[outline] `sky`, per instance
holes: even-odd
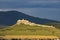
[[[50,19],[60,21],[60,0],[0,0],[0,11],[15,10],[16,10],[20,12],[22,12],[29,15],[41,18]]]

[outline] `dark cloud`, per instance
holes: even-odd
[[[46,18],[55,20],[59,20],[60,22],[60,0],[0,0],[0,11],[4,11],[3,10],[6,11],[7,8],[7,10],[12,9],[16,10],[19,9],[18,11],[20,11],[26,13],[26,14],[38,17],[42,18]],[[4,10],[4,9],[5,9],[6,10]]]
[[[60,1],[58,0],[53,1],[55,0],[44,0],[46,1],[42,0],[0,0],[0,8],[30,8],[37,7],[41,7],[45,8],[43,7],[51,8],[49,7],[54,8],[60,8]]]

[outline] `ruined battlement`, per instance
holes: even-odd
[[[18,20],[16,24],[19,24],[17,25],[21,24],[33,26],[37,26],[46,27],[53,27],[54,29],[54,26],[43,25],[34,23],[24,19],[20,20]]]

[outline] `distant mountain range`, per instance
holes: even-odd
[[[0,11],[0,25],[7,25],[7,26],[15,24],[17,20],[21,19],[25,19],[38,24],[43,24],[51,22],[60,23],[59,21],[52,20],[39,18],[27,15],[27,14],[21,12],[15,11]]]

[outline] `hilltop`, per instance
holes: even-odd
[[[17,23],[15,24],[19,25],[20,24],[32,26],[38,26],[45,27],[49,27],[56,28],[53,26],[43,25],[34,23],[24,19],[20,20],[17,20]]]
[[[47,36],[56,36],[60,37],[60,30],[55,28],[54,26],[50,27],[52,26],[49,27],[48,25],[44,25],[43,27],[43,25],[34,23],[27,20],[23,20],[25,19],[21,20],[18,20],[17,23],[11,26],[6,28],[0,29],[0,34],[1,36],[8,35],[34,35]],[[31,23],[32,25],[30,25]],[[19,21],[19,22],[18,23],[18,21]],[[23,21],[24,21],[24,22],[23,23]],[[32,24],[32,23],[33,23],[34,24]]]

